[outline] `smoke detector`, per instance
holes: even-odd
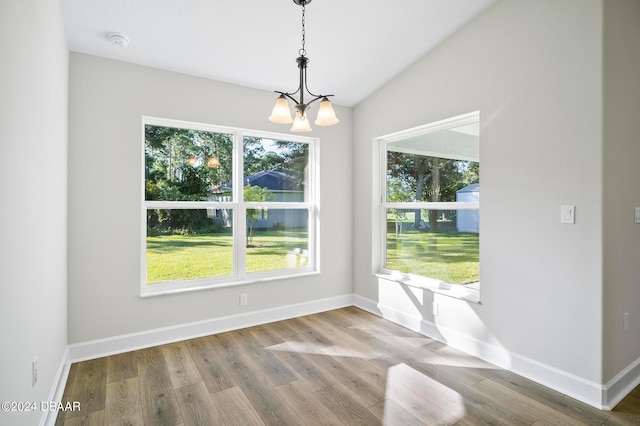
[[[111,44],[117,47],[124,48],[128,45],[130,41],[128,37],[120,33],[110,33],[106,35],[107,38]]]

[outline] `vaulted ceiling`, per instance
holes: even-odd
[[[301,23],[302,8],[289,0],[59,0],[70,50],[266,90],[295,91],[298,83],[298,71],[295,59],[302,44]],[[308,85],[311,92],[336,94],[332,102],[346,106],[354,106],[493,4],[495,0],[375,0],[366,2],[351,0],[313,0],[306,8],[306,51],[310,61],[308,68]],[[106,35],[113,32],[122,33],[131,41],[125,49],[109,43]]]

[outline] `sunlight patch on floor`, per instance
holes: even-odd
[[[385,396],[387,401],[391,401],[405,410],[421,421],[430,424],[454,424],[465,417],[466,411],[463,398],[460,394],[439,382],[427,376],[402,362],[388,369]],[[391,419],[385,418],[383,422],[390,424]],[[385,410],[385,415],[393,410]]]
[[[306,342],[289,341],[279,344],[270,346],[265,349],[275,351],[292,352],[301,353],[322,355],[342,357],[349,357],[367,359],[375,358],[381,354],[373,351],[371,352],[365,352],[350,348],[337,345],[331,345],[329,346],[316,343]]]
[[[375,358],[381,355],[381,352],[369,351],[365,352],[352,348],[346,348],[339,345],[331,345],[333,346],[326,347],[323,351],[323,353],[330,356],[347,357],[359,358],[366,359],[370,359]]]
[[[464,354],[446,353],[440,353],[436,351],[426,354],[422,350],[421,355],[415,356],[408,355],[408,359],[416,363],[461,368],[486,369],[494,369],[498,367],[487,362],[469,355]]]

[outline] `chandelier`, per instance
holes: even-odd
[[[307,66],[310,59],[306,56],[305,43],[305,6],[311,2],[311,0],[293,0],[295,4],[302,6],[302,47],[299,51],[299,56],[296,60],[299,70],[299,84],[298,89],[294,92],[288,92],[274,91],[280,94],[276,101],[275,105],[269,118],[270,121],[280,124],[286,124],[293,123],[291,131],[296,132],[308,132],[312,130],[309,123],[308,116],[309,106],[314,102],[320,100],[317,117],[314,123],[320,126],[328,126],[336,124],[339,122],[331,103],[328,98],[335,95],[317,95],[310,92],[307,86]],[[288,99],[292,100],[295,104],[295,119],[292,118],[291,111],[289,107]],[[313,98],[305,103],[305,91]],[[293,97],[298,94],[298,99]]]

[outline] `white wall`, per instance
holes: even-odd
[[[322,173],[322,275],[270,283],[142,299],[138,297],[140,226],[140,116],[148,115],[280,132],[282,128],[266,121],[274,94],[79,54],[71,57],[69,177],[69,344],[351,293],[352,287],[357,294],[380,303],[388,313],[403,311],[427,324],[435,334],[451,343],[477,341],[477,353],[485,349],[505,367],[539,364],[592,385],[608,382],[640,357],[638,262],[639,226],[631,224],[633,207],[640,204],[636,158],[640,156],[634,126],[640,95],[636,79],[640,61],[634,41],[640,37],[639,4],[632,0],[604,3],[599,0],[502,1],[357,107],[353,115],[354,153],[350,152],[352,112],[338,107],[341,125],[312,133],[321,138]],[[3,346],[0,400],[48,400],[67,341],[67,52],[57,3],[40,0],[2,3],[0,7],[1,51],[0,146],[0,187],[5,209],[1,209],[0,315]],[[377,280],[371,274],[372,148],[372,138],[474,110],[481,111],[482,235],[482,303],[477,305]],[[559,225],[559,205],[576,204],[576,225]],[[33,424],[40,414],[0,414],[0,423]],[[31,389],[31,360],[39,357],[39,383]],[[239,291],[250,293],[250,305],[244,309],[237,306]],[[622,312],[631,313],[631,330],[621,332]],[[433,299],[440,304],[440,315],[434,318],[430,312]]]
[[[68,54],[58,3],[46,0],[20,0],[0,2],[0,94],[0,195],[1,199],[0,220],[0,338],[2,344],[0,368],[0,401],[48,401],[65,352],[67,343],[67,122]],[[9,413],[1,411],[0,424],[23,425],[37,425],[41,412]],[[34,388],[31,384],[31,361],[38,357],[38,380]]]
[[[143,115],[286,133],[289,127],[272,124],[267,120],[276,94],[96,57],[71,53],[70,69],[69,229],[69,343],[76,343],[292,304],[351,294],[351,233],[352,224],[351,197],[351,110],[336,107],[341,124],[328,128],[316,128],[308,135],[320,138],[320,161],[325,166],[321,171],[321,274],[257,284],[145,298],[139,298],[141,227],[141,119]],[[238,307],[240,292],[248,293],[249,306]]]
[[[594,0],[516,0],[499,2],[354,109],[354,140],[357,160],[354,164],[354,233],[354,292],[379,303],[391,315],[411,315],[439,337],[566,392],[576,394],[585,390],[571,387],[585,385],[592,403],[597,403],[602,375],[602,73],[602,2]],[[375,137],[465,113],[480,110],[481,216],[481,305],[436,295],[441,315],[432,317],[433,294],[377,279],[371,274],[371,212],[377,203],[368,189],[373,175],[372,141]],[[576,205],[576,224],[560,225],[560,205]]]
[[[638,46],[640,39],[640,2],[633,0],[620,0],[614,2],[604,1],[604,135],[603,146],[604,182],[603,209],[604,231],[604,368],[603,377],[605,384],[632,363],[640,364],[640,264],[638,257],[640,250],[640,224],[634,224],[634,207],[640,206],[640,132],[637,124],[640,113],[640,50]],[[623,315],[625,311],[629,313],[629,331],[623,331]]]

